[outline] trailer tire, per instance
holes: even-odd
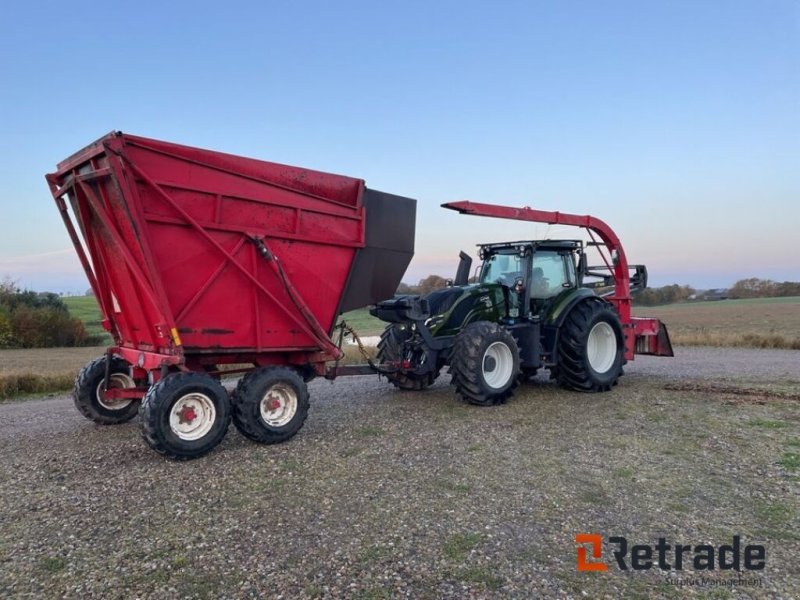
[[[404,325],[391,324],[381,333],[377,355],[379,363],[403,361],[404,357],[403,352],[404,343],[411,335],[410,330]],[[439,368],[433,371],[420,375],[412,373],[387,373],[383,375],[398,389],[408,391],[419,391],[433,384],[439,375]]]
[[[149,389],[140,407],[142,434],[148,445],[157,452],[176,460],[186,460],[203,456],[215,448],[225,437],[231,418],[230,400],[227,392],[218,380],[204,373],[182,372],[167,375]]]
[[[513,395],[514,390],[519,384],[521,376],[519,350],[516,341],[507,330],[495,323],[484,321],[478,321],[467,326],[456,337],[451,358],[450,370],[457,393],[466,401],[472,404],[487,406],[501,404]]]
[[[102,399],[102,390],[105,378],[107,356],[102,356],[85,365],[76,378],[74,385],[73,398],[75,406],[84,417],[97,423],[105,425],[124,423],[135,417],[139,410],[140,400],[123,398],[115,402]],[[112,356],[110,370],[109,388],[128,388],[137,387],[130,374],[130,366],[125,360],[118,356]]]
[[[274,444],[286,441],[295,435],[302,427],[307,417],[309,409],[309,395],[307,385],[301,376],[290,367],[261,367],[249,373],[240,380],[232,396],[233,418],[234,425],[244,436],[254,441],[265,444]]]
[[[600,392],[610,390],[617,382],[622,373],[622,367],[624,363],[624,341],[621,324],[618,316],[610,304],[598,298],[591,298],[577,304],[568,314],[560,330],[557,352],[558,360],[556,379],[561,386],[573,390],[587,392]]]

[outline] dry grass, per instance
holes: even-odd
[[[658,317],[667,324],[673,345],[791,349],[800,349],[800,297],[788,298],[769,298],[749,300],[733,300],[686,303],[655,307],[642,307],[634,309],[635,315]]]
[[[80,369],[87,363],[105,352],[105,347],[88,347],[84,348],[57,348],[10,350],[0,350],[0,400],[27,394],[36,394],[63,391],[71,388],[75,377]]]
[[[91,347],[87,348],[60,348],[17,350],[0,350],[0,401],[26,394],[41,394],[69,390],[72,386],[76,375],[85,364],[105,353],[106,347]],[[340,364],[362,364],[366,363],[356,346],[344,346],[345,357]],[[245,367],[248,365],[221,365],[222,370]],[[366,350],[371,359],[375,358],[376,349],[368,346]]]

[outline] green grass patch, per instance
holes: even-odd
[[[49,556],[40,560],[39,565],[41,569],[50,573],[54,573],[58,572],[62,570],[66,567],[66,562],[65,558],[58,556]]]
[[[464,560],[469,552],[477,546],[482,540],[481,534],[475,533],[469,533],[465,534],[456,534],[451,536],[446,540],[442,550],[445,557],[451,560],[460,562]]]
[[[436,486],[444,490],[449,492],[458,493],[467,493],[471,491],[473,487],[468,484],[461,483],[455,482],[447,479],[437,480]]]
[[[759,418],[754,418],[749,421],[748,425],[765,428],[766,429],[777,429],[786,427],[786,423],[782,421],[770,420]]]
[[[358,561],[363,564],[373,564],[382,560],[390,556],[391,554],[390,548],[383,546],[372,546],[362,551],[358,557]]]
[[[370,426],[363,426],[355,429],[355,434],[360,437],[365,438],[376,437],[380,437],[386,434],[384,430],[378,427]]]
[[[785,452],[782,457],[780,463],[784,468],[790,471],[797,470],[800,466],[800,455],[796,452]]]
[[[342,314],[339,320],[340,323],[343,319],[349,325],[361,336],[373,336],[380,335],[386,327],[386,323],[370,315],[367,308],[362,308]]]
[[[82,320],[89,336],[101,336],[110,341],[111,337],[102,327],[101,323],[102,315],[98,304],[94,296],[74,296],[62,298],[72,316]]]
[[[787,523],[793,519],[795,511],[792,507],[781,502],[760,502],[756,504],[755,511],[758,517],[772,525],[782,525]]]
[[[488,590],[496,591],[500,589],[504,582],[503,578],[495,574],[486,566],[475,566],[462,569],[457,573],[457,578],[463,582],[484,585]]]
[[[614,471],[614,475],[620,478],[629,479],[633,477],[635,473],[634,469],[628,467],[619,468]]]

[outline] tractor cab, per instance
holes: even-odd
[[[579,266],[580,261],[575,258],[583,255],[583,243],[578,240],[542,240],[480,245],[479,256],[483,260],[478,279],[481,284],[500,284],[508,289],[509,307],[509,317],[539,317],[561,297],[565,296],[580,286]]]

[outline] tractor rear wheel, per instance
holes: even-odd
[[[178,460],[186,460],[207,454],[223,440],[229,426],[231,417],[230,401],[226,390],[218,380],[204,373],[182,372],[167,375],[150,388],[144,398],[140,410],[143,437],[150,447],[160,453]]]
[[[378,347],[378,360],[380,364],[395,363],[414,357],[405,356],[405,341],[411,337],[411,330],[406,325],[391,324],[382,332]],[[414,391],[421,390],[433,384],[439,374],[440,370],[436,369],[423,375],[419,375],[412,373],[388,373],[384,375],[396,387],[401,390]]]
[[[519,384],[521,371],[518,346],[514,338],[507,330],[495,323],[480,320],[465,327],[456,337],[450,364],[450,369],[457,392],[465,401],[473,404],[485,406],[500,404],[509,398]]]
[[[138,412],[140,400],[128,398],[108,399],[103,398],[107,356],[103,356],[87,364],[80,372],[75,381],[73,399],[76,407],[84,417],[97,423],[106,425],[123,423],[132,419]],[[123,358],[112,355],[108,388],[132,388],[137,386],[130,374],[130,366]]]
[[[577,305],[571,310],[561,328],[557,347],[558,363],[556,378],[561,386],[578,391],[593,392],[609,391],[616,384],[622,372],[624,343],[621,324],[618,315],[608,303],[598,298],[592,298]]]
[[[302,427],[309,411],[309,395],[305,380],[292,368],[274,366],[258,368],[241,379],[232,395],[233,421],[237,429],[248,438],[259,443],[272,444],[283,442],[294,436]]]

